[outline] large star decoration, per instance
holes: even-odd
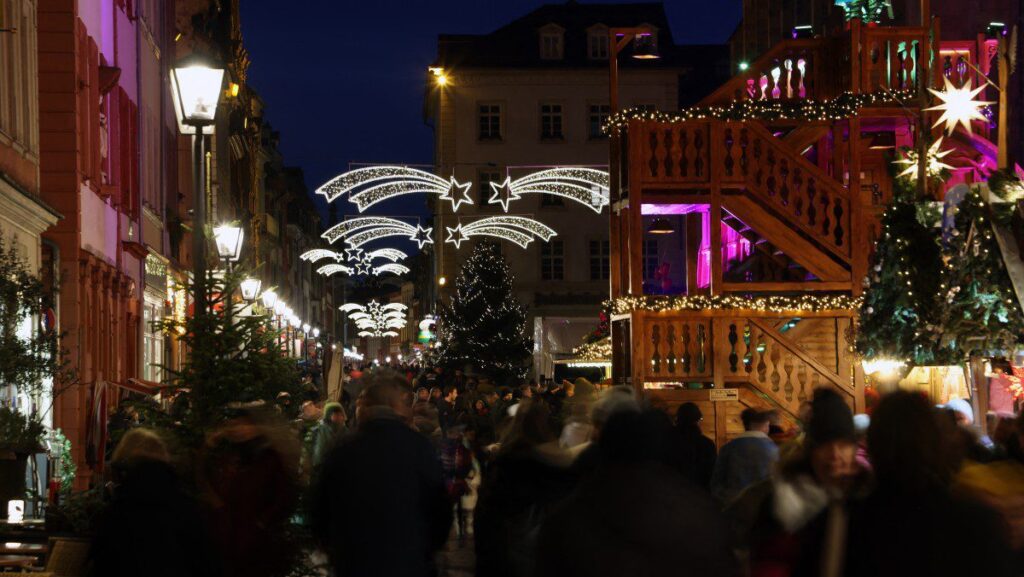
[[[355,265],[354,270],[356,275],[369,275],[371,271],[371,266],[363,261],[361,261]]]
[[[984,84],[973,90],[969,79],[962,88],[956,88],[946,76],[944,90],[940,92],[929,88],[930,92],[943,102],[938,105],[924,110],[931,111],[939,111],[943,113],[933,126],[945,123],[945,131],[951,135],[960,124],[968,133],[972,133],[972,120],[986,121],[986,119],[981,113],[982,108],[994,103],[974,100],[985,88]]]
[[[472,181],[464,184],[458,182],[454,177],[450,177],[450,185],[448,190],[438,198],[442,200],[447,200],[451,202],[453,212],[457,212],[458,208],[464,203],[472,205],[473,201],[469,193],[472,183]]]
[[[345,250],[346,260],[349,262],[354,262],[360,260],[363,250],[362,248],[346,248]]]
[[[448,235],[445,242],[448,243],[454,244],[456,248],[460,248],[462,242],[469,240],[469,238],[463,230],[461,224],[459,224],[455,227],[446,227]]]
[[[943,139],[941,136],[929,149],[927,155],[926,168],[926,172],[929,177],[935,177],[940,176],[943,170],[953,170],[952,166],[942,162],[942,159],[954,151],[951,149],[940,151],[940,149]],[[911,150],[906,152],[906,157],[902,159],[894,161],[894,163],[906,166],[905,170],[897,175],[898,178],[907,176],[915,178],[918,173],[918,166],[917,151]]]
[[[432,227],[423,227],[418,224],[416,230],[413,235],[408,238],[418,244],[418,248],[422,249],[425,244],[433,244],[433,240],[431,236],[432,232]]]
[[[507,176],[502,183],[490,182],[489,184],[493,192],[492,196],[488,200],[488,204],[500,204],[504,212],[508,212],[510,203],[522,197],[514,191],[511,186],[511,178]]]

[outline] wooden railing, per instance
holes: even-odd
[[[657,313],[644,311],[633,313],[634,334],[642,335],[641,343],[634,343],[633,371],[649,390],[674,382],[680,386],[748,389],[795,416],[801,402],[811,399],[815,387],[830,387],[849,398],[852,405],[856,394],[854,367],[849,342],[853,311],[838,311],[797,318],[793,315],[762,313],[745,314],[739,311]]]
[[[850,195],[845,186],[799,154],[757,122],[730,122],[711,120],[696,120],[676,123],[660,123],[648,121],[633,121],[630,126],[633,150],[630,156],[632,162],[639,163],[634,174],[643,190],[706,190],[717,184],[724,188],[745,190],[747,195],[779,215],[797,229],[844,262],[849,262],[851,219]]]
[[[918,78],[925,73],[930,51],[929,34],[928,29],[917,27],[880,27],[876,28],[862,27],[861,32],[861,52],[860,56],[861,70],[859,92],[873,92],[885,90],[916,90]]]
[[[757,99],[774,100],[817,98],[822,97],[817,90],[821,67],[823,62],[822,55],[823,40],[816,38],[810,39],[794,39],[781,42],[750,64],[746,70],[733,78],[703,100],[701,104],[723,104],[735,100]]]

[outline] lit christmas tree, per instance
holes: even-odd
[[[477,245],[469,259],[464,263],[456,281],[455,292],[450,302],[442,307],[438,326],[440,335],[439,364],[449,368],[461,368],[468,364],[499,382],[505,384],[524,378],[528,369],[526,362],[529,358],[533,343],[527,332],[525,307],[512,295],[513,278],[497,244],[482,241]]]

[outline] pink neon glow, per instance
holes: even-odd
[[[710,213],[710,206],[705,204],[644,204],[641,208],[642,215],[648,216],[683,215],[695,213],[701,213],[701,243],[698,250],[697,269],[697,282],[698,288],[706,288],[710,286],[711,278]],[[721,229],[723,261],[726,269],[732,263],[740,261],[748,257],[752,251],[751,243],[732,228],[723,223]]]

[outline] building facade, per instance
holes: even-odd
[[[33,0],[0,2],[0,75],[4,87],[0,91],[0,230],[5,250],[13,247],[15,252],[25,263],[29,270],[43,275],[44,280],[53,281],[53,270],[43,271],[53,263],[53,249],[43,243],[42,233],[57,223],[60,215],[44,202],[40,194],[40,171],[38,64],[37,48],[38,38],[37,3]],[[49,399],[16,398],[14,390],[0,390],[0,405],[17,407],[22,410],[41,413],[47,425],[52,423],[52,413],[48,411]],[[24,333],[39,330],[33,318],[18,330]]]
[[[449,282],[440,288],[441,298],[452,288],[460,263],[472,252],[473,242],[463,243],[460,249],[446,242],[446,227],[504,213],[501,205],[489,203],[493,184],[548,167],[589,167],[607,170],[609,142],[601,127],[609,115],[609,28],[642,26],[652,31],[661,59],[632,60],[628,48],[620,58],[619,106],[674,110],[698,86],[725,72],[725,48],[676,46],[662,4],[591,5],[572,2],[543,6],[487,35],[440,35],[435,67],[442,70],[446,82],[440,86],[435,75],[429,75],[428,115],[435,131],[435,162],[439,175],[471,184],[472,205],[463,204],[455,214],[449,202],[434,202],[435,275]],[[508,214],[529,216],[544,222],[559,234],[548,243],[534,242],[525,249],[504,241],[501,247],[516,279],[517,298],[526,305],[535,346],[533,368],[535,376],[553,376],[553,361],[568,356],[586,332],[593,330],[602,302],[608,298],[610,252],[607,207],[601,214],[582,204],[548,195],[527,195],[509,205]]]

